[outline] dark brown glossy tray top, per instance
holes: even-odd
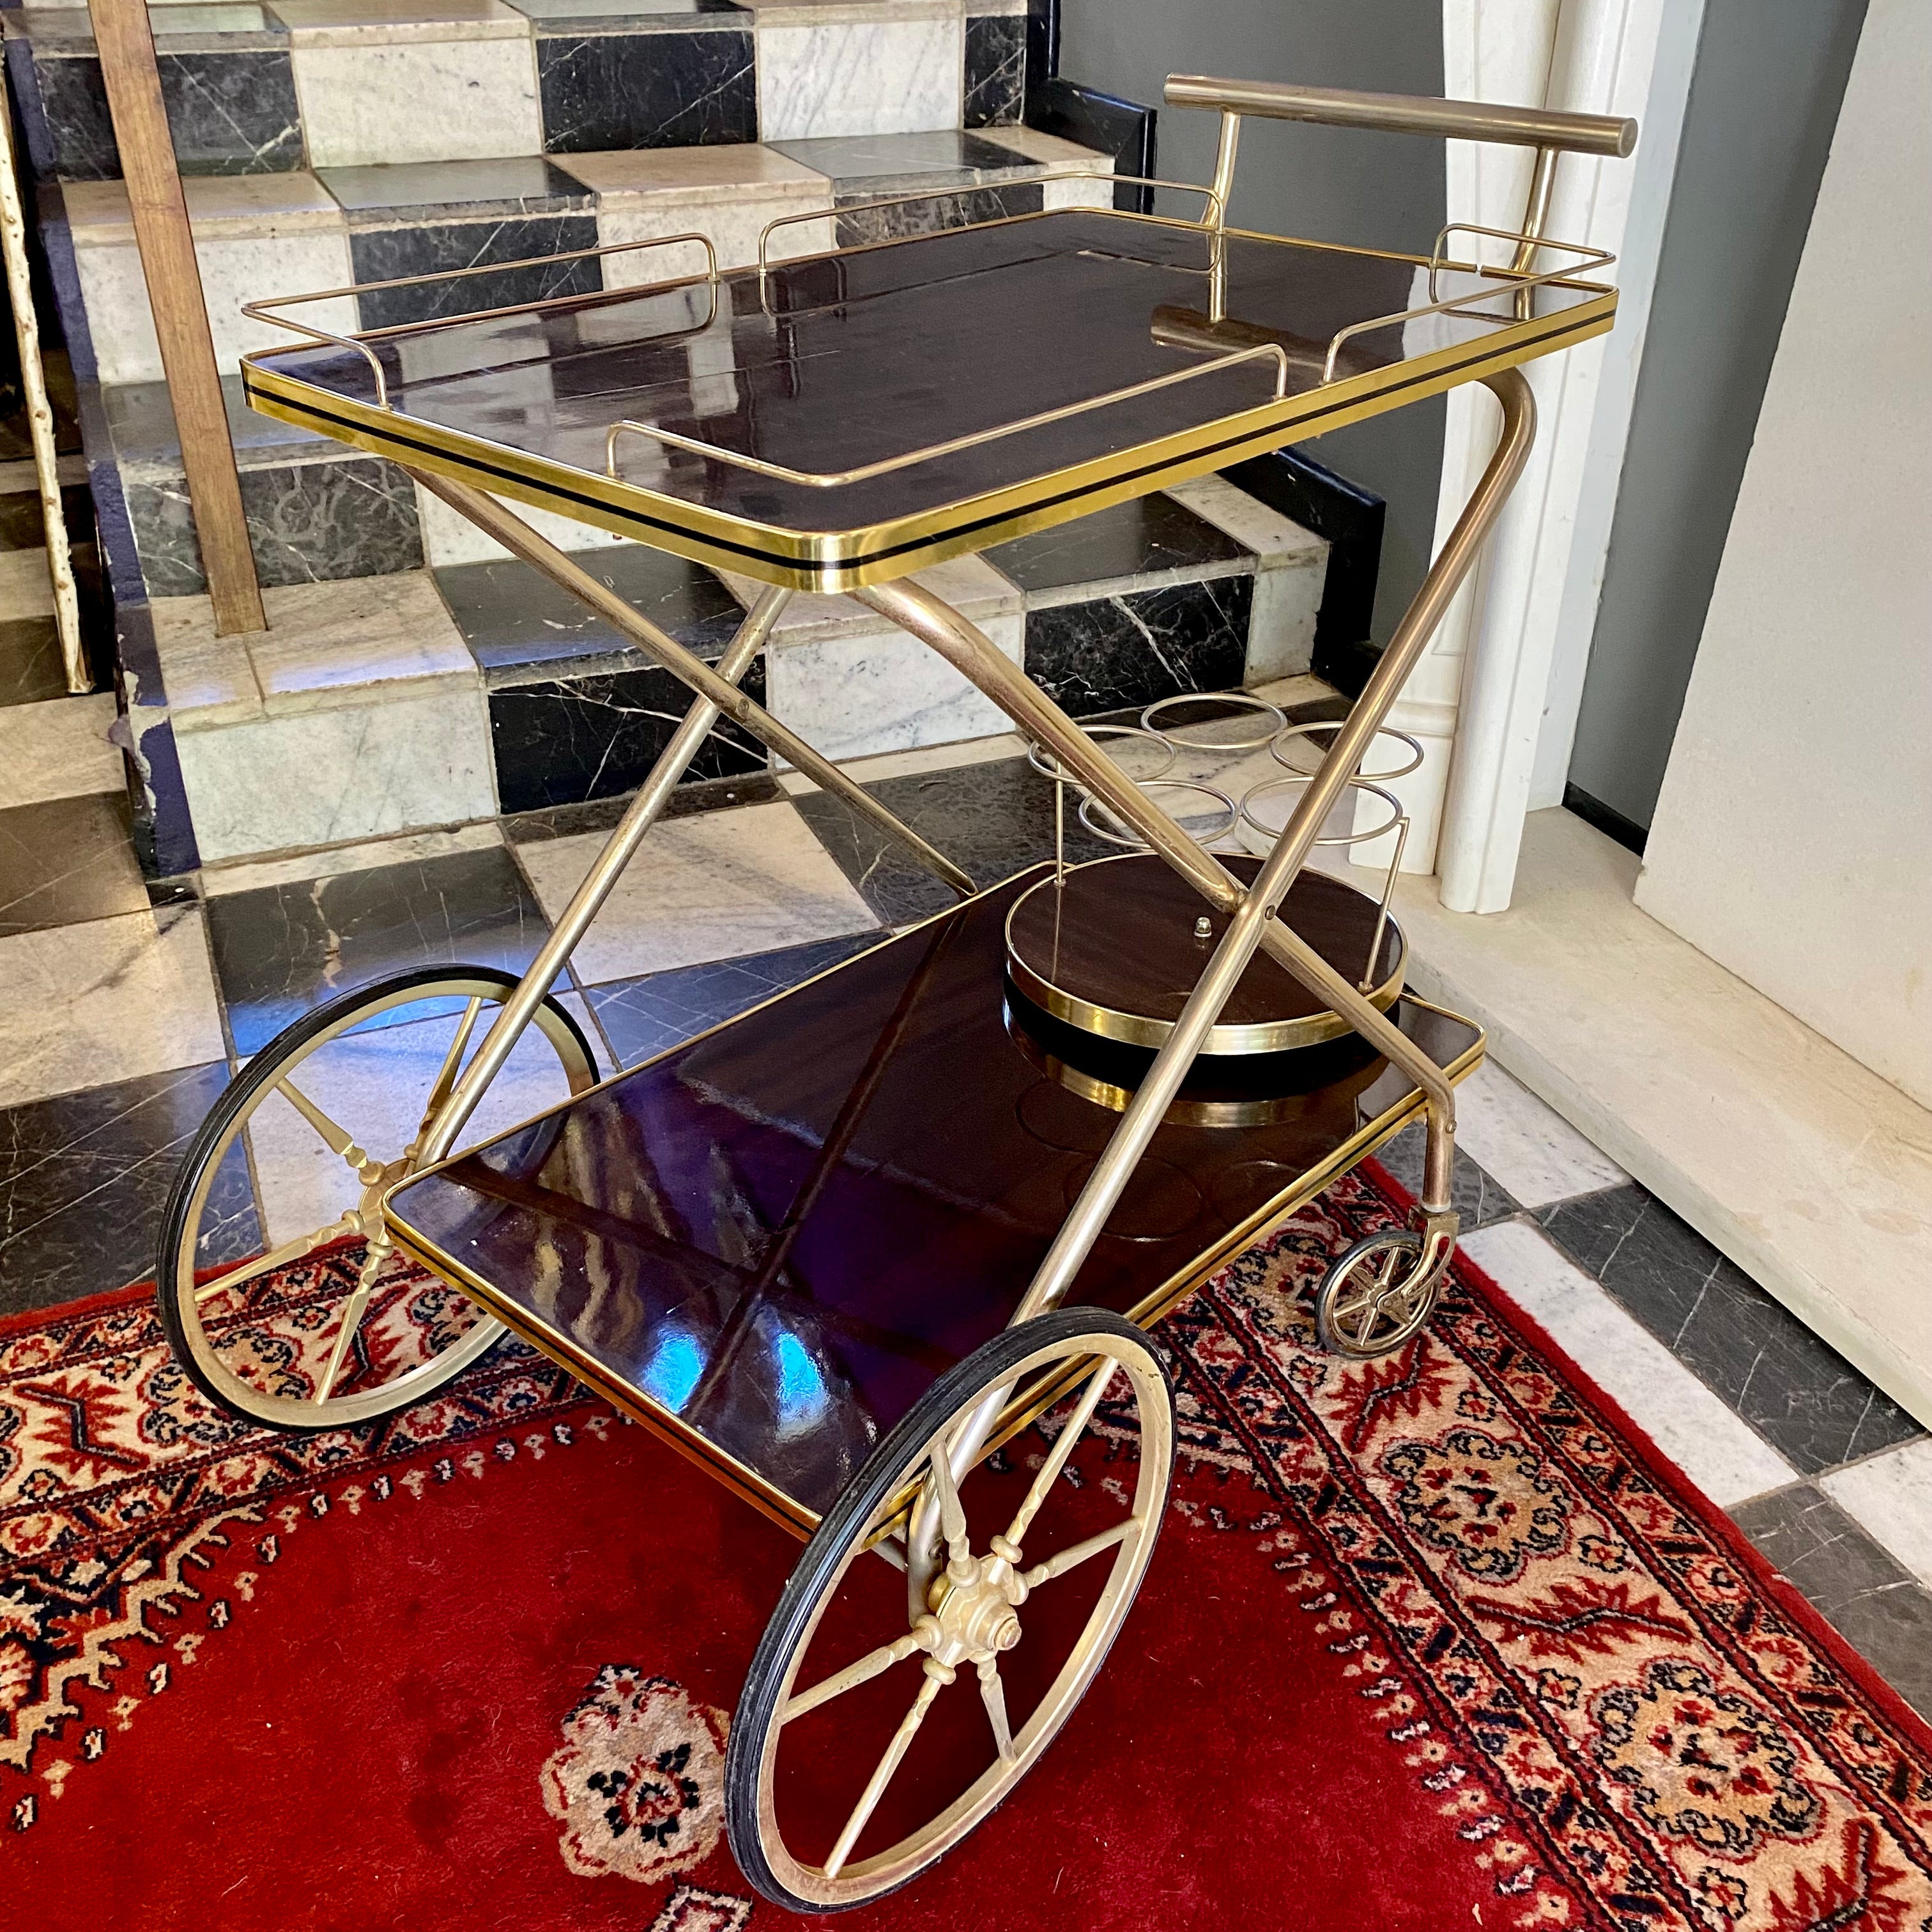
[[[1004,1326],[1118,1119],[1096,1081],[1055,1077],[1052,1021],[1032,1016],[1047,1048],[1012,1037],[1002,968],[1005,916],[1031,872],[394,1192],[387,1214],[400,1240],[632,1412],[661,1429],[780,1517],[808,1526],[851,1480],[874,1445],[938,1375]],[[1153,1319],[1267,1218],[1306,1197],[1413,1109],[1408,1084],[1353,1036],[1296,1054],[1203,1067],[1185,1096],[1214,1102],[1195,1118],[1240,1118],[1243,1092],[1268,1097],[1252,1126],[1165,1124],[1078,1280],[1074,1298]],[[1470,1024],[1405,999],[1394,1016],[1439,1064],[1467,1070],[1480,1036]],[[1100,1072],[1130,1085],[1148,1056],[1120,1051]]]
[[[304,347],[251,356],[243,371],[250,401],[272,414],[772,581],[827,590],[899,575],[928,561],[1054,523],[1561,346],[1609,326],[1615,296],[1584,283],[1542,287],[1526,322],[1498,295],[1477,316],[1438,318],[1425,345],[1396,326],[1350,340],[1326,385],[1322,362],[1336,331],[1422,301],[1411,259],[1230,233],[1226,240],[1224,321],[1210,324],[1212,238],[1200,227],[1064,209],[628,296],[605,295],[494,320],[449,320],[369,339],[388,388],[384,409],[367,361],[347,347]],[[1278,342],[1288,352],[1287,398],[1276,401],[1274,361],[1258,360],[856,483],[809,488],[628,435],[620,443],[616,481],[606,478],[606,431],[628,418],[804,472],[838,473],[1078,403],[1252,346]]]

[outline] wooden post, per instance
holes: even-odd
[[[152,36],[144,0],[89,0],[97,47],[178,434],[218,635],[266,628],[185,201],[163,103]]]

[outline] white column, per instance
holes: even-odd
[[[1539,434],[1528,468],[1478,570],[1454,604],[1392,720],[1422,740],[1428,754],[1422,769],[1400,787],[1415,820],[1407,868],[1438,872],[1443,902],[1457,910],[1497,910],[1508,906],[1558,638],[1566,625],[1587,649],[1634,376],[1634,358],[1604,400],[1604,344],[1602,338],[1528,368],[1539,412]],[[1444,0],[1445,92],[1451,97],[1544,104],[1581,111],[1636,115],[1642,123],[1638,164],[1570,155],[1559,160],[1546,235],[1621,252],[1638,178],[1663,173],[1654,230],[1660,236],[1689,64],[1652,100],[1660,38],[1695,49],[1694,0]],[[1450,218],[1510,230],[1520,225],[1532,160],[1529,150],[1450,143],[1448,202]],[[1437,539],[1445,538],[1494,446],[1498,413],[1486,392],[1470,386],[1450,397]],[[1634,307],[1626,298],[1618,327],[1640,337],[1656,253],[1652,236]]]

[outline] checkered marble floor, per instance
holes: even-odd
[[[0,1015],[0,1312],[47,1306],[145,1276],[173,1161],[235,1067],[292,1020],[341,990],[424,962],[527,964],[622,806],[614,800],[336,851],[208,870],[158,904],[76,901],[73,920],[0,933],[0,979],[12,994]],[[1470,1256],[1526,1307],[1918,1708],[1932,1715],[1932,1438],[1742,1274],[1505,1072],[1486,1066],[1464,1087],[1456,1192]],[[588,1029],[606,1071],[638,1063],[951,901],[835,801],[794,776],[686,787],[574,959],[565,998]],[[988,884],[1052,852],[1052,795],[1009,738],[874,760],[852,769],[889,806]],[[1420,1134],[1412,1129],[1387,1154],[1399,1178],[1419,1177]],[[1069,842],[1076,859],[1106,850],[1077,830]]]

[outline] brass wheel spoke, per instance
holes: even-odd
[[[1061,1431],[1005,1533],[1006,1540],[1017,1550],[1072,1452],[1076,1442],[1088,1425],[1118,1364],[1112,1358],[1100,1358],[1079,1404]]]
[[[356,1286],[345,1306],[328,1361],[312,1400],[318,1407],[326,1404],[366,1311],[376,1276],[392,1251],[386,1244],[370,1244]]]
[[[286,1078],[277,1083],[277,1089],[311,1126],[326,1145],[362,1178],[369,1178],[366,1171],[374,1165],[368,1154],[356,1142],[353,1136]]]
[[[1064,1574],[1092,1557],[1118,1544],[1142,1528],[1142,1518],[1136,1516],[1126,1518],[1111,1528],[1066,1548],[1024,1573],[1024,1580],[1030,1590]]]
[[[925,1681],[842,1831],[823,1870],[827,1881],[836,1878],[914,1738],[941,1687],[952,1678],[953,1672],[928,1659]]]
[[[432,1088],[416,1134],[406,1152],[412,1160],[454,1086],[461,1062],[484,1002],[480,994],[470,998]]]
[[[884,1646],[788,1700],[781,1709],[778,1720],[781,1727],[877,1676],[921,1650],[930,1648],[933,1633],[930,1625],[914,1630],[890,1645]]]
[[[970,1563],[971,1554],[967,1520],[950,1463],[950,1446],[944,1432],[934,1444],[930,1456],[930,1476],[940,1511],[942,1531],[947,1546],[949,1560],[954,1563]]]
[[[355,1230],[352,1215],[346,1214],[335,1223],[308,1235],[298,1237],[206,1282],[194,1291],[196,1305],[203,1304],[222,1291],[235,1288],[262,1274],[299,1258],[328,1241]]]
[[[982,1699],[988,1714],[1000,1760],[1006,1763],[1015,1762],[1016,1757],[1005,1701],[1003,1683],[999,1673],[996,1658],[989,1654],[979,1661],[977,1670]]]

